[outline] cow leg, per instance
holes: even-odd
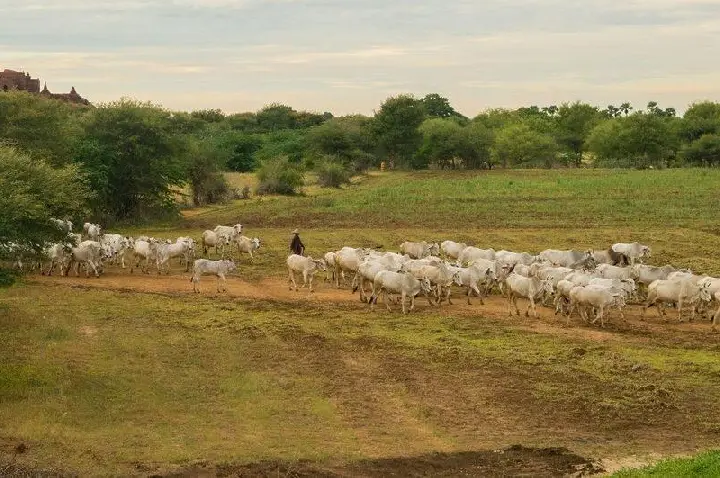
[[[220,277],[222,281],[223,289],[224,292],[227,292],[227,284],[226,277],[224,274],[220,274]]]
[[[94,261],[88,261],[89,266],[92,268],[95,275],[95,277],[99,277],[98,267],[95,263]]]
[[[308,274],[307,270],[303,270],[302,272],[303,280],[303,284],[301,288],[305,288],[307,286],[308,280]]]
[[[406,306],[406,294],[403,290],[401,293],[401,299],[402,313],[405,314],[407,313]],[[411,309],[409,310],[412,310],[412,306]]]
[[[289,290],[293,290],[293,286],[297,292],[297,285],[295,281],[294,275],[294,271],[292,269],[288,268],[289,280]]]
[[[530,307],[527,309],[529,310],[531,306],[533,312],[533,316],[538,319],[538,315],[536,305],[533,297],[530,297]],[[527,310],[526,312],[526,317],[527,315]]]
[[[678,310],[678,320],[679,322],[683,322],[682,315],[682,311],[683,301],[682,296],[679,298],[677,306]],[[691,322],[693,317],[694,319],[694,305],[692,308]]]
[[[309,275],[309,290],[311,293],[314,292],[313,285],[312,286],[314,275],[314,273],[315,272],[307,274]]]
[[[477,286],[477,284],[473,284],[473,289],[479,298],[480,302],[481,305],[485,305],[484,300],[484,295],[481,291]],[[468,297],[468,302],[469,300],[469,295]]]
[[[388,311],[391,311],[390,302],[388,299],[388,293],[386,289],[384,287],[382,290],[383,295],[383,299],[386,305]]]
[[[712,321],[712,329],[715,330],[718,317],[720,317],[720,304],[717,310],[713,316]]]

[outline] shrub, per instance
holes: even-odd
[[[322,187],[331,188],[339,188],[344,184],[350,184],[351,173],[344,165],[337,161],[337,158],[327,156],[316,164],[315,170],[318,176],[318,182]]]
[[[263,161],[259,169],[257,174],[259,181],[259,185],[257,189],[257,194],[275,194],[292,195],[297,194],[299,188],[303,186],[304,182],[304,173],[300,164],[290,162],[287,156],[281,156]]]

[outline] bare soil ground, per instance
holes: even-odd
[[[611,311],[604,326],[584,324],[575,313],[568,326],[566,319],[554,313],[553,308],[537,306],[538,318],[512,315],[506,298],[495,295],[485,297],[483,306],[477,297],[471,298],[472,305],[467,305],[464,293],[455,293],[452,305],[442,304],[439,309],[444,313],[460,316],[473,316],[505,321],[514,326],[565,336],[585,338],[600,341],[606,340],[639,341],[662,338],[674,341],[684,340],[689,343],[720,344],[720,332],[713,331],[710,322],[697,315],[694,321],[678,322],[676,312],[668,311],[667,319],[659,317],[657,308],[650,308],[643,319],[641,305],[629,305],[625,311],[625,320],[621,320],[616,311]],[[268,278],[255,282],[249,282],[229,276],[226,284],[227,292],[216,292],[216,278],[205,275],[200,282],[201,294],[205,296],[299,302],[304,304],[323,303],[338,303],[364,310],[370,306],[360,302],[358,293],[353,294],[346,285],[337,288],[317,277],[314,283],[315,291],[311,293],[306,289],[290,290],[286,279]],[[39,282],[83,288],[96,288],[108,290],[190,296],[194,295],[190,281],[190,275],[186,273],[167,275],[129,273],[114,268],[98,278],[43,276],[34,277]],[[437,312],[439,308],[430,306],[424,297],[417,296],[415,313]],[[382,316],[388,310],[380,300],[375,311]],[[524,314],[527,303],[519,299],[520,312]],[[397,312],[401,306],[397,304],[391,304],[392,310]]]

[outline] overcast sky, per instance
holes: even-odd
[[[652,100],[683,111],[690,102],[706,99],[720,101],[720,0],[113,0],[0,0],[0,68],[22,69],[47,82],[50,91],[65,92],[72,86],[94,103],[114,100],[124,96],[153,101],[176,110],[219,108],[227,112],[254,111],[271,102],[281,102],[303,110],[371,114],[386,97],[400,93],[422,95],[435,92],[447,97],[458,111],[470,117],[487,108],[554,104],[578,99],[602,106],[629,101],[637,108]]]

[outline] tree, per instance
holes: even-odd
[[[492,161],[505,167],[530,166],[538,166],[551,167],[555,160],[558,147],[553,138],[533,130],[525,124],[516,124],[505,127],[497,133],[494,144],[491,149],[491,155]]]
[[[277,103],[273,103],[264,107],[256,113],[255,118],[259,131],[264,132],[274,132],[286,129],[293,129],[298,127],[298,112],[289,106]]]
[[[423,137],[423,142],[417,155],[429,164],[434,164],[442,168],[449,167],[453,168],[464,167],[469,169],[478,168],[489,168],[489,150],[492,143],[492,132],[480,123],[475,122],[467,126],[461,126],[455,118],[451,119],[433,118],[425,120],[419,129]]]
[[[606,109],[602,111],[606,117],[611,118],[619,117],[620,116],[622,112],[621,108],[616,107],[612,105],[608,105]]]
[[[465,118],[455,110],[450,104],[449,100],[436,93],[432,93],[427,95],[420,100],[428,117],[435,118],[452,118],[450,117]]]
[[[227,198],[229,186],[222,172],[227,160],[226,151],[218,147],[218,141],[216,137],[217,130],[210,129],[204,131],[200,136],[188,136],[187,157],[187,170],[186,174],[194,206],[200,206],[220,202]]]
[[[606,165],[644,167],[651,165],[660,165],[673,156],[677,146],[677,140],[670,126],[669,118],[650,113],[637,112],[625,118],[616,118],[599,124],[591,132],[586,142],[587,149],[596,156],[599,164]]]
[[[226,158],[225,164],[228,169],[241,172],[247,172],[255,170],[257,166],[257,162],[255,158],[256,153],[263,147],[263,139],[261,135],[257,134],[245,133],[231,130],[221,133],[215,146],[225,152]]]
[[[256,115],[250,112],[241,113],[230,115],[226,117],[226,123],[234,130],[246,132],[258,132],[259,130]]]
[[[685,141],[691,142],[707,134],[715,134],[720,133],[720,103],[707,101],[692,104],[685,113],[679,127],[679,133]]]
[[[190,115],[195,118],[197,118],[207,123],[217,123],[222,122],[225,118],[224,113],[219,109],[206,109],[202,110],[196,110],[191,112]]]
[[[633,108],[629,102],[625,102],[620,105],[619,110],[624,116],[628,116],[632,110]]]
[[[457,122],[449,119],[437,118],[432,118],[424,121],[419,128],[422,138],[422,142],[418,155],[424,159],[427,164],[435,164],[441,168],[452,167],[454,170],[457,166],[456,161],[462,153],[461,148],[461,141],[465,138],[461,135],[462,127]]]
[[[671,107],[663,109],[658,107],[658,103],[654,101],[649,101],[647,107],[647,113],[650,114],[662,117],[674,117],[676,114],[676,109]]]
[[[569,153],[575,165],[579,166],[581,163],[583,150],[586,139],[592,129],[601,119],[601,114],[598,108],[584,103],[576,102],[571,104],[566,103],[561,105],[558,110],[556,118],[556,138],[559,145],[565,152]]]
[[[13,243],[17,249],[35,255],[40,254],[47,244],[67,239],[67,234],[50,222],[50,217],[63,218],[78,218],[83,216],[91,195],[84,176],[75,165],[67,165],[57,169],[14,148],[0,146],[0,191],[4,191],[0,196],[0,245]],[[0,264],[3,260],[14,259],[17,251],[9,251],[0,247]],[[12,281],[12,275],[0,268],[0,285],[9,285]]]
[[[357,172],[365,170],[378,162],[375,154],[375,147],[372,135],[371,124],[373,119],[358,115],[331,119],[319,126],[310,129],[307,134],[306,141],[307,154],[313,159],[319,159],[323,157],[331,157],[340,162],[346,167]]]
[[[174,211],[173,189],[182,186],[186,177],[187,142],[183,136],[177,134],[171,121],[169,112],[151,104],[124,99],[117,102],[101,105],[88,115],[85,122],[85,136],[79,145],[76,158],[87,173],[93,190],[97,192],[97,199],[94,203],[96,216],[107,220],[118,219],[138,219],[149,215]]]
[[[298,190],[304,184],[304,173],[301,165],[291,161],[285,155],[265,160],[258,169],[257,176],[259,180],[259,184],[257,192],[260,194],[275,194],[292,195],[297,194]]]
[[[687,164],[706,166],[715,166],[720,165],[720,135],[716,134],[705,134],[691,143],[682,148],[680,156]]]
[[[28,152],[35,158],[47,161],[53,165],[64,165],[71,161],[74,141],[82,133],[78,126],[78,118],[91,108],[83,106],[72,106],[59,100],[49,99],[23,92],[5,92],[0,95],[0,144],[11,145]]]
[[[287,157],[290,162],[297,163],[302,162],[305,152],[305,136],[306,132],[301,130],[283,130],[263,135],[263,143],[259,150],[254,155],[256,162],[261,162],[281,156]]]
[[[373,124],[373,129],[379,144],[387,154],[391,161],[396,161],[405,167],[421,168],[427,165],[414,156],[423,140],[418,128],[425,118],[425,112],[421,101],[410,95],[399,95],[386,99],[375,114]]]

